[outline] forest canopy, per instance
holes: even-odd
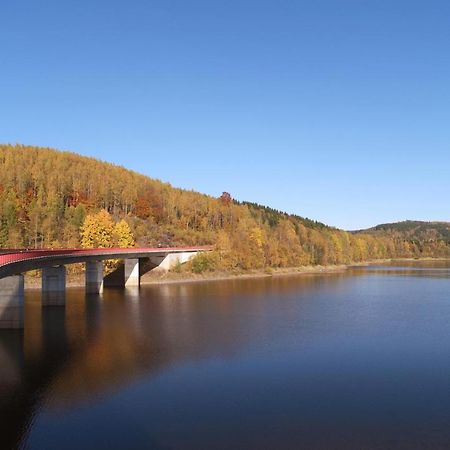
[[[242,270],[271,267],[295,267],[305,265],[345,264],[373,259],[400,257],[450,257],[449,224],[439,224],[439,232],[434,231],[433,225],[417,221],[416,233],[411,233],[399,226],[384,227],[352,233],[336,229],[303,217],[292,215],[253,203],[235,201],[226,191],[216,198],[195,192],[181,189],[115,165],[71,153],[52,149],[18,145],[0,145],[0,248],[20,248],[81,247],[86,217],[105,211],[111,216],[111,226],[131,233],[130,241],[142,246],[214,245],[216,250],[201,263],[202,270]]]

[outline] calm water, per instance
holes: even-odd
[[[68,290],[66,307],[41,307],[39,293],[27,293],[25,332],[0,332],[0,448],[61,449],[387,449],[450,449],[450,264],[440,263],[420,265],[359,268],[341,274],[142,287],[139,292],[107,291],[102,297],[85,295],[82,289]]]

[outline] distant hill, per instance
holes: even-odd
[[[138,246],[168,246],[212,244],[217,250],[200,257],[194,267],[196,271],[213,270],[242,270],[310,265],[346,264],[371,259],[397,257],[450,256],[450,248],[448,224],[415,222],[381,225],[372,229],[352,233],[343,231],[313,220],[254,203],[236,200],[226,192],[214,197],[173,187],[169,184],[109,163],[54,149],[17,145],[0,145],[0,248],[77,247],[81,245],[80,228],[89,214],[91,223],[95,213],[104,210],[110,215],[112,223],[125,219]],[[224,187],[224,191],[234,189],[231,185]]]
[[[405,221],[394,223],[381,224],[366,230],[360,230],[359,233],[369,233],[375,236],[396,236],[415,241],[429,241],[427,242],[444,241],[450,244],[450,222],[432,222],[407,220]]]

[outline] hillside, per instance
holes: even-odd
[[[252,203],[234,201],[227,192],[217,198],[173,187],[169,184],[142,175],[118,166],[75,154],[51,149],[16,145],[0,145],[0,247],[25,247],[30,248],[80,246],[80,228],[87,216],[106,209],[115,223],[124,218],[130,227],[137,245],[146,246],[165,246],[211,244],[216,246],[216,251],[203,258],[198,270],[245,270],[255,268],[309,265],[342,264],[377,258],[423,256],[450,256],[449,236],[442,231],[436,232],[434,240],[429,239],[430,232],[419,232],[419,225],[411,235],[393,225],[354,233],[345,232],[315,221]]]
[[[436,222],[414,221],[409,220],[407,221],[399,222],[395,223],[381,224],[367,230],[363,231],[375,235],[387,235],[392,236],[394,235],[403,237],[406,239],[417,241],[427,241],[431,242],[436,241],[445,241],[446,243],[450,243],[450,222]]]

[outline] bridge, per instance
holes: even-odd
[[[42,284],[42,305],[65,305],[66,275],[66,264],[85,263],[85,286],[87,294],[98,294],[102,292],[104,287],[140,287],[140,277],[145,273],[156,268],[162,271],[168,271],[177,264],[183,264],[200,252],[211,250],[211,247],[200,246],[198,247],[138,248],[59,249],[27,250],[9,249],[0,249],[0,328],[23,328],[24,320],[24,273],[33,270],[41,270]],[[121,260],[124,262],[112,273],[104,276],[104,260]]]

